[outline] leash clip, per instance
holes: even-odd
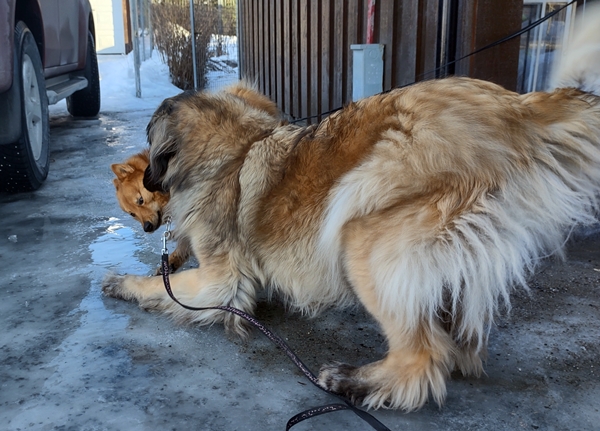
[[[166,254],[168,253],[167,244],[168,239],[170,239],[172,234],[171,229],[171,217],[167,215],[165,222],[166,227],[165,231],[162,235],[162,239],[163,245],[162,254]]]

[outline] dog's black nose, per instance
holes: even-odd
[[[151,223],[147,221],[146,221],[143,226],[144,231],[147,232],[153,232],[155,229],[154,225]]]

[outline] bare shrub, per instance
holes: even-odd
[[[230,36],[236,36],[237,32],[237,2],[234,0],[211,0],[216,9],[216,26],[211,55],[218,57],[228,53],[227,41],[231,40]]]
[[[192,49],[189,0],[158,0],[152,3],[152,9],[155,37],[155,44],[169,68],[172,83],[183,90],[193,89],[194,83],[193,72]],[[209,43],[216,24],[216,8],[209,2],[195,2],[194,8],[196,53],[198,82],[198,89],[203,89],[206,84],[206,72],[209,50]]]
[[[221,6],[217,4],[218,11],[220,10],[220,18],[221,24],[218,23],[218,34],[229,36],[235,36],[237,33],[237,2],[233,0],[223,1]]]

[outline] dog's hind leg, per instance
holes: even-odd
[[[201,268],[187,270],[170,275],[170,283],[175,297],[181,302],[192,307],[208,307],[229,305],[251,313],[254,309],[256,304],[255,295],[255,287],[252,281],[228,270],[225,257],[222,265],[217,264],[214,260]],[[217,322],[223,322],[226,328],[242,336],[248,336],[248,327],[245,321],[237,316],[220,310],[191,311],[181,307],[168,296],[161,276],[148,277],[129,275],[122,276],[113,274],[108,274],[103,281],[102,288],[105,295],[126,300],[136,300],[141,307],[147,310],[164,312],[171,315],[176,321],[183,323],[211,324]]]
[[[420,408],[427,400],[430,391],[437,404],[443,403],[446,392],[446,380],[453,368],[456,355],[456,346],[449,334],[436,319],[431,319],[416,310],[411,310],[409,306],[402,306],[392,312],[381,302],[385,300],[378,288],[374,272],[387,270],[385,262],[374,262],[373,248],[377,243],[377,237],[365,222],[358,220],[351,223],[346,227],[344,237],[345,254],[344,258],[346,276],[363,304],[379,323],[387,338],[388,346],[388,354],[384,359],[361,367],[355,367],[339,363],[325,366],[320,370],[319,381],[324,387],[349,398],[355,403],[374,408],[387,407],[410,411]],[[400,298],[407,305],[411,298]],[[393,259],[388,263],[394,264]],[[422,286],[415,286],[416,290]]]

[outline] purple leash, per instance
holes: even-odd
[[[329,394],[335,396],[344,402],[344,404],[338,403],[321,406],[306,410],[294,416],[287,422],[286,431],[290,430],[293,426],[309,418],[336,411],[343,410],[351,410],[358,416],[366,422],[377,431],[391,431],[389,429],[369,413],[354,406],[350,400],[326,389],[319,385],[317,376],[304,364],[287,344],[284,340],[264,325],[252,315],[234,307],[228,306],[200,307],[191,307],[180,302],[174,295],[171,288],[169,278],[169,268],[168,251],[166,247],[166,242],[170,234],[169,225],[169,221],[167,224],[167,230],[163,236],[163,246],[161,262],[162,278],[167,292],[171,299],[182,307],[192,311],[215,310],[222,310],[236,315],[246,320],[257,329],[277,346],[283,350],[290,359],[315,386]]]

